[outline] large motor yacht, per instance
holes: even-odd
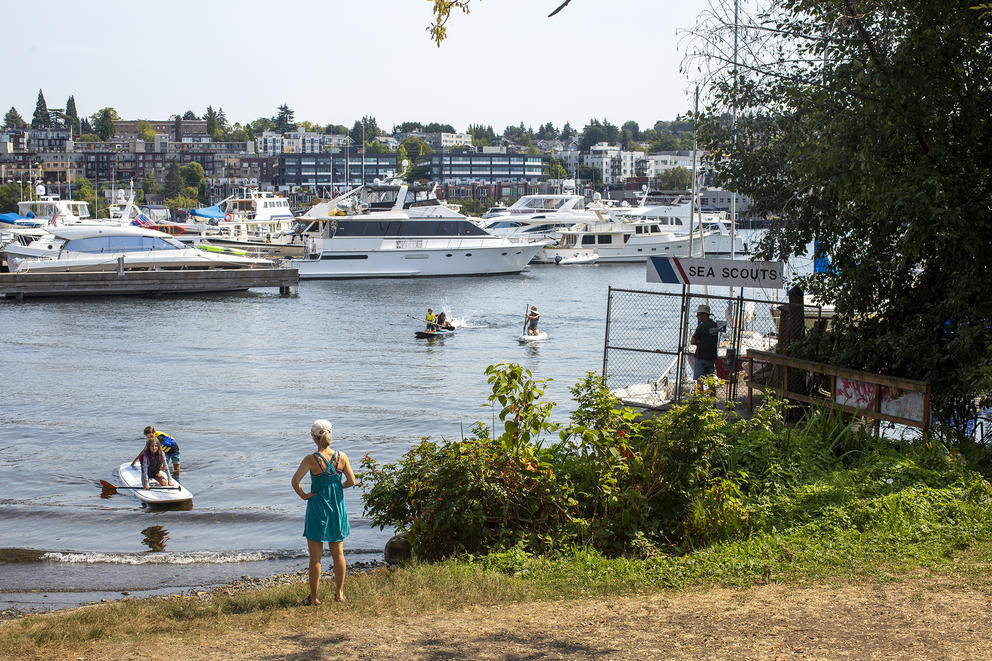
[[[628,262],[644,261],[651,256],[685,257],[703,255],[700,242],[704,243],[716,233],[712,231],[700,234],[678,233],[667,230],[656,220],[645,220],[618,216],[612,212],[612,208],[595,206],[590,209],[597,219],[593,222],[582,222],[560,232],[560,237],[556,245],[545,248],[535,261],[541,263]]]
[[[743,254],[747,253],[747,247],[740,236],[731,233],[731,222],[725,214],[708,212],[698,213],[695,222],[689,222],[692,215],[692,206],[690,202],[677,202],[673,204],[624,208],[616,208],[613,215],[618,221],[628,223],[648,223],[658,226],[660,231],[672,232],[677,235],[688,235],[690,231],[698,235],[700,222],[704,233],[705,254],[709,256],[720,255]]]
[[[547,242],[541,241],[512,241],[508,238],[491,234],[437,199],[435,189],[395,182],[390,184],[365,185],[317,206],[297,219],[297,230],[304,240],[304,257],[292,260],[302,279],[315,279],[507,274],[520,272]]]
[[[83,225],[49,228],[47,232],[24,246],[14,241],[3,246],[10,272],[70,272],[196,269],[273,268],[273,261],[235,255],[214,253],[188,247],[165,233],[139,227],[109,224],[105,225]]]
[[[480,225],[490,233],[501,236],[524,238],[555,239],[561,231],[577,223],[594,219],[590,213],[584,210],[584,199],[583,195],[563,193],[565,194],[534,194],[521,196],[516,202],[499,213],[487,212],[490,217]]]

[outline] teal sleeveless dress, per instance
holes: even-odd
[[[324,467],[324,471],[317,475],[311,474],[311,491],[314,495],[307,500],[304,531],[303,536],[308,540],[324,542],[340,542],[350,534],[350,527],[344,504],[342,481],[342,473],[334,467],[339,453],[335,451],[330,462]],[[319,466],[326,460],[318,453],[314,453]]]

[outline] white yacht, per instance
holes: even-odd
[[[534,194],[522,196],[512,205],[501,212],[493,214],[487,221],[479,224],[494,235],[522,238],[555,239],[561,231],[577,223],[596,219],[586,210],[583,195],[563,193],[565,194]]]
[[[731,255],[731,240],[730,221],[723,213],[699,213],[695,222],[689,222],[693,212],[691,202],[680,201],[673,204],[624,208],[615,208],[613,215],[619,222],[648,222],[659,227],[661,231],[668,231],[680,235],[687,235],[691,230],[698,234],[700,221],[704,231],[705,255]],[[747,247],[739,236],[733,236],[734,254],[746,254]]]
[[[3,246],[10,272],[63,272],[84,271],[208,269],[273,268],[273,261],[233,255],[213,253],[185,246],[166,233],[134,226],[109,225],[82,225],[48,228],[47,232],[24,246],[14,241]]]
[[[50,195],[40,194],[37,200],[27,200],[18,202],[18,214],[23,217],[36,219],[44,224],[67,225],[90,222],[91,218],[89,208],[86,202],[75,200],[62,200],[56,195]]]
[[[317,279],[509,274],[520,272],[545,245],[545,241],[512,241],[506,237],[493,235],[442,203],[430,188],[394,183],[362,186],[332,200],[318,205],[297,219],[297,230],[304,240],[304,256],[291,262],[298,268],[300,279]]]
[[[640,262],[651,256],[663,256],[684,257],[701,255],[699,235],[691,236],[687,233],[678,234],[664,230],[660,224],[650,220],[631,220],[617,219],[609,214],[596,210],[597,221],[578,223],[561,233],[557,244],[544,249],[534,261],[543,263]],[[703,242],[715,233],[705,231],[702,236]]]

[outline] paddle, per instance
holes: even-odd
[[[529,312],[529,304],[526,304],[525,309],[525,316],[522,334],[525,336],[527,335],[527,328]]]
[[[114,485],[104,480],[100,480],[100,484],[104,493],[108,495],[116,494],[119,489],[134,489],[141,490],[145,487],[129,486],[122,486]],[[149,489],[172,490],[178,490],[180,486],[150,486]]]

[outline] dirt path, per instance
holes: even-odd
[[[964,586],[949,579],[910,578],[891,583],[807,587],[770,585],[741,590],[723,588],[613,599],[609,603],[590,600],[513,604],[415,616],[363,617],[338,605],[292,609],[260,631],[234,631],[210,640],[184,640],[181,636],[136,650],[110,646],[85,659],[212,659],[310,660],[348,658],[369,659],[622,659],[641,660],[662,658],[805,659],[971,659],[992,657],[992,588],[983,577]]]

